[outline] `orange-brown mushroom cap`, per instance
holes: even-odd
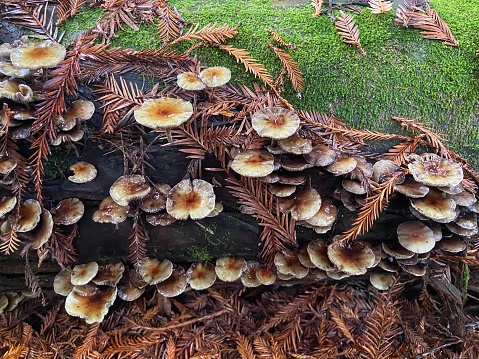
[[[94,222],[103,223],[107,223],[118,224],[126,220],[128,210],[130,206],[121,206],[113,200],[111,196],[108,196],[101,202],[98,210],[94,212],[92,218]]]
[[[193,113],[193,107],[190,102],[179,99],[163,97],[165,98],[153,99],[148,99],[144,101],[140,108],[134,111],[134,117],[137,122],[146,127],[154,129],[165,129],[179,126],[190,118]]]
[[[77,265],[73,268],[71,276],[71,283],[76,286],[77,285],[84,285],[91,281],[96,275],[100,266],[95,262],[93,261],[88,263]]]
[[[199,77],[206,86],[210,87],[214,87],[221,86],[227,83],[231,78],[231,72],[228,68],[220,66],[213,67],[209,67],[205,69],[200,72]]]
[[[372,266],[375,260],[375,256],[371,248],[360,242],[355,242],[347,244],[340,242],[335,242],[328,246],[327,254],[332,263],[341,271],[354,275],[366,274],[368,268]]]
[[[403,247],[415,253],[424,253],[428,252],[434,248],[436,242],[434,237],[433,232],[429,227],[422,223],[417,221],[408,221],[400,224],[397,229],[397,233],[399,242]]]
[[[59,43],[48,40],[41,42],[29,42],[21,45],[13,49],[10,54],[10,59],[13,65],[17,67],[26,68],[34,70],[45,67],[51,67],[56,65],[64,59],[66,55],[66,50],[64,46]]]
[[[109,192],[112,199],[117,203],[122,206],[127,206],[131,200],[136,199],[140,199],[144,197],[152,190],[142,175],[125,175],[120,177],[114,182],[110,188]]]
[[[212,185],[204,180],[196,179],[192,181],[188,179],[181,181],[171,189],[167,196],[166,207],[167,212],[176,219],[185,220],[189,217],[194,220],[201,219],[207,217],[215,207],[215,201],[216,197]]]
[[[220,280],[227,282],[232,282],[240,278],[242,273],[246,268],[246,262],[243,258],[239,257],[223,257],[217,259],[215,269],[216,274]]]
[[[170,277],[160,283],[156,284],[156,288],[158,292],[162,295],[166,297],[173,297],[178,295],[184,292],[187,286],[186,273],[184,268],[180,266],[175,266],[172,273]]]
[[[238,154],[231,163],[230,167],[237,173],[243,176],[248,177],[262,177],[266,176],[274,171],[274,156],[270,153],[265,151],[259,150],[248,150]]]
[[[172,262],[166,259],[162,261],[154,258],[144,258],[141,262],[137,269],[140,275],[147,283],[152,285],[157,284],[165,280],[170,277],[173,271],[173,266]]]
[[[294,112],[280,107],[267,107],[256,112],[252,116],[252,126],[260,137],[267,137],[275,139],[284,139],[293,135],[298,129],[300,125],[300,119]]]
[[[67,177],[71,182],[78,183],[86,183],[91,181],[95,178],[97,174],[97,170],[92,164],[82,161],[80,161],[70,166],[70,170],[74,172],[74,175]]]
[[[184,72],[177,75],[177,84],[180,88],[188,90],[203,90],[206,86],[206,85],[199,77],[196,73],[192,72]]]
[[[53,214],[53,220],[55,224],[69,225],[77,223],[82,217],[84,213],[84,206],[82,202],[77,198],[68,198],[58,202],[57,206],[51,209],[51,213]]]
[[[214,265],[208,262],[198,262],[191,265],[186,274],[187,278],[187,282],[190,284],[191,288],[198,290],[202,290],[211,287],[214,283],[216,279],[216,274]]]
[[[463,174],[462,165],[450,159],[441,158],[440,156],[430,153],[425,153],[420,156],[413,154],[407,158],[412,161],[408,165],[409,170],[416,181],[431,186],[442,187],[452,187],[457,185],[463,180]]]

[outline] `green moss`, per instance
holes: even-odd
[[[60,33],[64,32],[62,43],[67,44],[71,43],[74,38],[82,31],[86,30],[94,26],[98,20],[104,12],[98,8],[92,8],[84,6],[79,13],[74,16],[67,19],[60,25],[59,29]]]
[[[187,249],[188,256],[189,255],[198,260],[203,261],[209,261],[213,259],[213,258],[209,253],[207,247],[191,246]]]
[[[51,152],[47,159],[43,164],[44,166],[44,170],[42,174],[42,179],[53,179],[63,177],[65,177],[65,175],[69,170],[71,163],[71,156],[69,156],[69,150],[64,148],[60,146],[51,146]]]

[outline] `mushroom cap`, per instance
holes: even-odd
[[[165,129],[173,127],[177,127],[188,120],[193,114],[193,107],[190,102],[179,99],[163,97],[165,98],[151,99],[146,99],[138,109],[134,111],[134,117],[137,122],[146,127],[153,129]]]
[[[224,257],[216,259],[216,263],[215,272],[219,279],[226,282],[232,282],[240,278],[242,273],[246,268],[246,262],[243,258],[239,257]]]
[[[280,209],[285,212],[290,212],[292,218],[298,221],[302,220],[306,220],[312,217],[320,210],[321,204],[321,198],[318,192],[313,188],[307,188],[305,189],[297,190],[294,194],[288,197],[278,199]]]
[[[0,159],[0,174],[7,175],[14,169],[15,169],[17,165],[17,161],[11,158],[7,157],[4,156],[4,157]]]
[[[335,176],[343,175],[348,173],[352,171],[356,168],[357,164],[357,160],[355,158],[351,157],[345,157],[337,159],[335,163],[333,163],[325,167],[326,170],[331,173]]]
[[[58,116],[55,120],[55,123],[60,130],[64,131],[68,131],[75,127],[77,123],[81,121],[85,121],[91,118],[95,112],[95,108],[94,104],[90,101],[84,100],[77,100],[72,103],[70,107],[62,116]]]
[[[37,226],[40,221],[40,217],[42,210],[40,204],[37,200],[33,199],[28,199],[20,205],[20,207],[16,221],[12,217],[11,223],[15,223],[17,233],[18,232],[27,232],[33,230]]]
[[[227,83],[231,78],[231,72],[228,68],[220,66],[214,67],[209,67],[201,71],[198,76],[206,86],[210,87],[214,87],[221,86]]]
[[[282,156],[281,159],[281,166],[284,170],[292,172],[299,172],[313,167],[313,165],[307,162],[303,157],[295,156],[296,157],[288,156]]]
[[[324,240],[318,239],[310,242],[307,246],[307,250],[310,259],[313,264],[318,268],[325,271],[331,271],[335,270],[335,266],[330,260],[327,254],[328,248]]]
[[[97,170],[92,164],[82,161],[80,161],[70,166],[69,169],[75,173],[67,178],[72,182],[77,183],[86,183],[91,181],[95,178],[97,174]]]
[[[11,62],[4,61],[0,61],[0,73],[10,77],[19,78],[23,78],[27,76],[31,73],[31,70],[26,68],[22,68],[14,66]]]
[[[276,280],[276,274],[272,271],[268,269],[267,268],[267,267],[263,265],[259,265],[256,269],[255,275],[260,284],[266,285],[270,285],[274,283]]]
[[[163,226],[167,226],[175,222],[177,218],[175,218],[168,213],[166,212],[161,212],[163,213],[151,214],[146,216],[146,218],[147,222],[154,226],[159,226],[157,225]]]
[[[71,273],[69,269],[64,268],[56,275],[53,282],[53,286],[55,293],[56,293],[63,296],[67,296],[72,290],[74,286],[71,282]]]
[[[117,295],[117,287],[97,286],[91,282],[87,284],[74,286],[73,290],[68,295],[65,302],[65,308],[67,313],[72,316],[79,317],[85,320],[87,324],[90,324],[102,321],[107,313],[109,308],[115,300]]]
[[[230,167],[237,173],[243,176],[248,177],[262,177],[266,176],[274,171],[274,156],[268,152],[260,150],[248,150],[238,154],[231,163]]]
[[[166,200],[167,194],[171,188],[168,185],[168,191],[165,193],[159,189],[155,186],[152,187],[150,192],[142,199],[140,206],[142,210],[148,213],[156,213],[166,208]]]
[[[430,186],[443,187],[452,187],[458,185],[463,179],[463,174],[462,165],[450,159],[446,159],[432,153],[425,153],[420,156],[410,156],[407,158],[412,160],[408,165],[408,169],[416,181]]]
[[[394,162],[390,160],[379,160],[373,164],[373,171],[372,178],[375,182],[380,183],[386,182],[390,178],[399,170],[399,165]]]
[[[367,193],[367,189],[363,184],[362,182],[358,180],[349,179],[345,179],[342,181],[342,185],[345,190],[351,193],[359,195],[365,194]]]
[[[2,314],[7,306],[8,306],[8,299],[5,295],[1,294],[0,295],[0,314]]]
[[[128,278],[126,279],[122,278],[122,279],[118,285],[118,291],[117,293],[120,298],[125,301],[133,301],[140,297],[144,292],[145,291],[145,287],[138,287]]]
[[[467,248],[466,241],[458,236],[453,236],[448,238],[443,238],[442,240],[437,243],[437,248],[450,253],[457,253],[461,252]]]
[[[312,149],[309,153],[302,154],[307,161],[315,166],[323,166],[321,167],[327,166],[335,162],[337,155],[336,151],[325,145],[321,145],[315,144]]]
[[[372,273],[370,276],[370,282],[376,289],[381,290],[385,290],[389,289],[394,282],[394,276],[390,274],[384,273]]]
[[[300,126],[300,119],[294,112],[280,107],[267,107],[255,112],[252,116],[252,126],[260,137],[268,137],[274,139],[284,139],[289,137],[296,133]]]
[[[28,85],[20,83],[20,82],[12,80],[6,80],[1,82],[0,83],[0,98],[4,97],[17,102],[21,103],[25,103],[32,102],[34,98],[33,97],[33,90]]]
[[[241,281],[245,287],[256,287],[260,285],[261,283],[258,278],[256,274],[256,271],[260,268],[260,264],[258,262],[250,260],[251,261],[246,261],[246,268],[243,272],[241,276]]]
[[[415,253],[424,253],[428,252],[434,248],[436,242],[434,237],[433,232],[429,227],[422,223],[417,221],[408,221],[400,224],[397,229],[397,233],[399,242],[403,247]]]
[[[53,229],[54,224],[51,213],[47,209],[42,208],[40,218],[40,222],[35,228],[35,229],[28,233],[27,237],[31,240],[32,244],[32,249],[38,249],[50,239]]]
[[[9,291],[10,292],[4,292],[3,294],[8,300],[8,305],[4,308],[4,312],[13,311],[11,310],[15,309],[18,305],[24,298],[23,294]]]
[[[77,223],[82,217],[84,213],[84,204],[77,198],[67,198],[59,202],[56,207],[51,209],[51,213],[53,214],[53,220],[55,224],[69,225]]]
[[[410,199],[410,202],[413,208],[418,211],[422,215],[434,220],[445,220],[450,219],[452,222],[456,217],[456,210],[455,212],[456,205],[455,201],[451,198],[447,198],[446,194],[434,188],[431,188],[426,196],[422,198]]]
[[[470,229],[464,228],[460,226],[457,223],[453,222],[449,222],[451,223],[446,223],[446,226],[449,231],[458,235],[463,236],[469,237],[474,235],[478,233],[478,227],[477,227]]]
[[[178,295],[184,292],[186,288],[187,284],[185,269],[180,266],[175,266],[175,267],[170,277],[162,282],[157,284],[156,287],[157,291],[162,295],[166,297],[173,297]]]
[[[104,285],[112,287],[116,286],[122,277],[125,270],[124,264],[120,262],[115,264],[108,264],[100,266],[96,275],[91,281],[97,285]]]
[[[421,198],[425,196],[426,196],[429,191],[429,187],[426,186],[421,183],[411,179],[412,178],[406,178],[404,182],[400,184],[396,184],[395,187],[395,191],[403,194],[408,197],[413,198]]]
[[[307,245],[301,247],[298,253],[298,259],[303,266],[307,268],[316,268],[316,265],[311,261],[310,256],[307,250],[308,246]]]
[[[379,261],[378,266],[379,267],[384,270],[390,272],[397,272],[399,269],[399,267],[396,261],[392,261],[386,258],[384,258]]]
[[[475,204],[477,200],[474,194],[471,193],[467,191],[463,191],[461,192],[453,195],[449,195],[449,197],[453,198],[457,205],[467,207],[469,207]]]
[[[187,281],[193,289],[200,290],[206,289],[212,286],[216,279],[216,274],[214,265],[208,262],[198,262],[192,264],[189,268],[186,274],[186,279]]]
[[[337,218],[338,211],[336,207],[331,200],[327,199],[323,199],[320,207],[318,211],[310,218],[306,219],[306,222],[314,226],[325,227],[331,226]]]
[[[112,199],[117,203],[122,206],[127,206],[131,200],[140,199],[144,197],[149,193],[151,189],[145,179],[142,175],[125,175],[120,177],[114,182],[110,188],[109,192]]]
[[[11,197],[3,197],[0,201],[0,217],[2,217],[13,210],[17,202],[17,200],[15,196]]]
[[[426,274],[427,266],[423,264],[417,263],[419,264],[407,265],[403,264],[399,262],[398,262],[400,267],[405,271],[410,274],[414,276],[423,276]]]
[[[332,263],[341,271],[353,275],[358,275],[365,274],[368,268],[372,266],[375,260],[375,256],[372,249],[360,242],[355,242],[347,244],[340,242],[336,242],[329,245],[327,250],[327,254]]]
[[[477,214],[473,212],[469,212],[467,213],[462,213],[456,218],[455,223],[459,226],[466,229],[473,229],[478,227],[477,218]]]
[[[274,263],[276,266],[278,272],[286,275],[290,274],[299,279],[305,277],[308,273],[309,269],[302,266],[299,260],[297,255],[290,251],[285,251],[281,252],[277,252],[274,258]]]
[[[71,279],[71,283],[75,286],[84,285],[91,281],[96,275],[99,269],[99,265],[93,261],[88,263],[77,265],[72,269]]]
[[[141,262],[137,269],[140,275],[147,283],[152,285],[157,284],[165,280],[170,277],[173,271],[173,266],[172,262],[167,259],[161,261],[155,258],[144,258]]]
[[[115,202],[111,196],[108,196],[102,201],[98,210],[94,212],[92,218],[94,222],[103,223],[107,223],[118,224],[126,220],[128,210],[130,206],[122,206]]]
[[[273,183],[268,186],[268,190],[273,194],[278,197],[287,197],[293,194],[296,190],[296,186],[294,185],[289,185],[277,183]]]
[[[185,220],[189,217],[194,220],[201,219],[207,217],[215,207],[215,201],[216,197],[214,193],[213,186],[209,183],[203,180],[197,179],[192,180],[186,179],[181,181],[171,189],[167,196],[166,207],[167,212],[176,219]]]
[[[384,242],[381,244],[383,252],[392,257],[398,260],[403,259],[408,259],[414,256],[416,254],[415,253],[401,246],[397,243],[388,243]]]
[[[42,42],[30,42],[19,46],[13,49],[10,54],[10,60],[14,66],[24,68],[35,70],[46,67],[51,67],[56,65],[63,61],[66,55],[66,50],[64,46],[56,42],[47,40]]]
[[[223,211],[223,207],[222,203],[216,201],[214,209],[206,216],[209,217],[213,217],[217,216]]]
[[[357,165],[355,169],[348,174],[351,179],[362,180],[365,178],[369,179],[372,178],[373,172],[373,164],[367,161],[364,157],[360,156],[355,156],[356,162],[357,160]]]
[[[308,138],[303,138],[297,135],[298,134],[294,134],[286,138],[278,140],[278,145],[286,152],[298,155],[302,155],[310,153],[312,150],[312,140]]]
[[[71,130],[57,133],[57,135],[55,139],[51,141],[51,145],[57,146],[65,142],[76,142],[83,138],[84,132],[83,130],[77,129],[73,129]]]
[[[206,86],[206,85],[196,73],[192,72],[184,72],[177,75],[177,84],[180,88],[188,90],[203,90]]]

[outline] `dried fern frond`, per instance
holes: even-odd
[[[140,216],[139,208],[138,207],[135,213],[131,235],[129,237],[130,244],[129,245],[129,259],[134,265],[136,267],[140,266],[141,262],[147,257],[147,253],[146,242],[149,241],[149,237],[148,232],[142,219]]]
[[[407,140],[396,145],[395,145],[386,152],[379,157],[382,159],[386,159],[394,162],[399,165],[405,164],[407,162],[406,159],[410,154],[415,152],[420,141],[423,136],[419,135],[413,139]]]
[[[47,250],[50,252],[51,256],[61,267],[65,267],[77,261],[77,257],[78,255],[73,245],[73,239],[78,235],[78,229],[76,225],[69,234],[65,234],[61,232],[57,229],[54,229],[50,238],[46,246]]]
[[[291,43],[286,43],[280,35],[274,30],[270,29],[271,30],[267,30],[268,32],[271,36],[274,41],[278,42],[281,46],[293,49],[297,49],[297,46]]]
[[[228,45],[220,45],[219,48],[234,56],[236,60],[244,65],[247,71],[252,73],[256,77],[260,78],[263,82],[272,88],[274,88],[274,81],[271,75],[268,71],[263,65],[258,63],[257,60],[251,57],[249,52],[243,49],[237,49],[232,46]]]
[[[345,242],[354,241],[359,236],[367,232],[372,226],[374,222],[387,205],[389,200],[389,196],[394,192],[394,187],[397,182],[398,177],[402,175],[402,172],[398,172],[387,181],[379,185],[373,190],[373,194],[366,199],[366,204],[361,207],[357,217],[349,229],[342,234],[341,235],[340,241]]]
[[[314,8],[315,11],[312,16],[314,18],[320,16],[322,13],[321,7],[322,7],[324,1],[322,0],[311,0],[311,4]]]
[[[156,13],[158,16],[158,22],[157,26],[158,30],[158,34],[164,45],[165,45],[181,36],[184,25],[186,22],[178,13],[178,12],[171,8],[167,1],[163,1],[165,2],[161,2],[156,11]]]
[[[0,236],[0,253],[4,254],[5,255],[9,255],[18,250],[19,247],[21,243],[21,239],[18,237],[16,229],[15,229],[13,225],[10,230]]]
[[[391,10],[393,5],[392,1],[382,0],[369,0],[368,3],[369,8],[371,9],[371,13],[376,14],[382,14],[387,12]]]
[[[227,24],[224,24],[219,26],[215,23],[211,23],[198,30],[199,24],[194,25],[184,34],[178,37],[174,40],[169,43],[169,45],[173,45],[182,41],[199,40],[207,44],[216,45],[224,42],[227,40],[232,38],[238,34],[238,29],[240,24],[232,27]]]
[[[339,15],[335,22],[335,26],[339,35],[343,40],[345,42],[352,45],[356,46],[359,50],[364,57],[366,54],[360,43],[359,34],[359,28],[355,23],[352,15],[344,13],[343,11],[339,11]]]
[[[59,2],[59,6],[57,8],[57,14],[58,18],[55,25],[59,26],[62,22],[68,18],[73,16],[79,12],[81,8],[86,2],[86,0],[64,0]]]
[[[301,72],[298,65],[292,58],[292,57],[281,49],[274,46],[269,42],[267,42],[268,45],[277,56],[278,56],[287,72],[289,78],[292,84],[295,91],[299,93],[303,90],[303,80]]]

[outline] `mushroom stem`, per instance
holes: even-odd
[[[167,141],[169,142],[173,142],[171,131],[170,127],[165,129]]]

